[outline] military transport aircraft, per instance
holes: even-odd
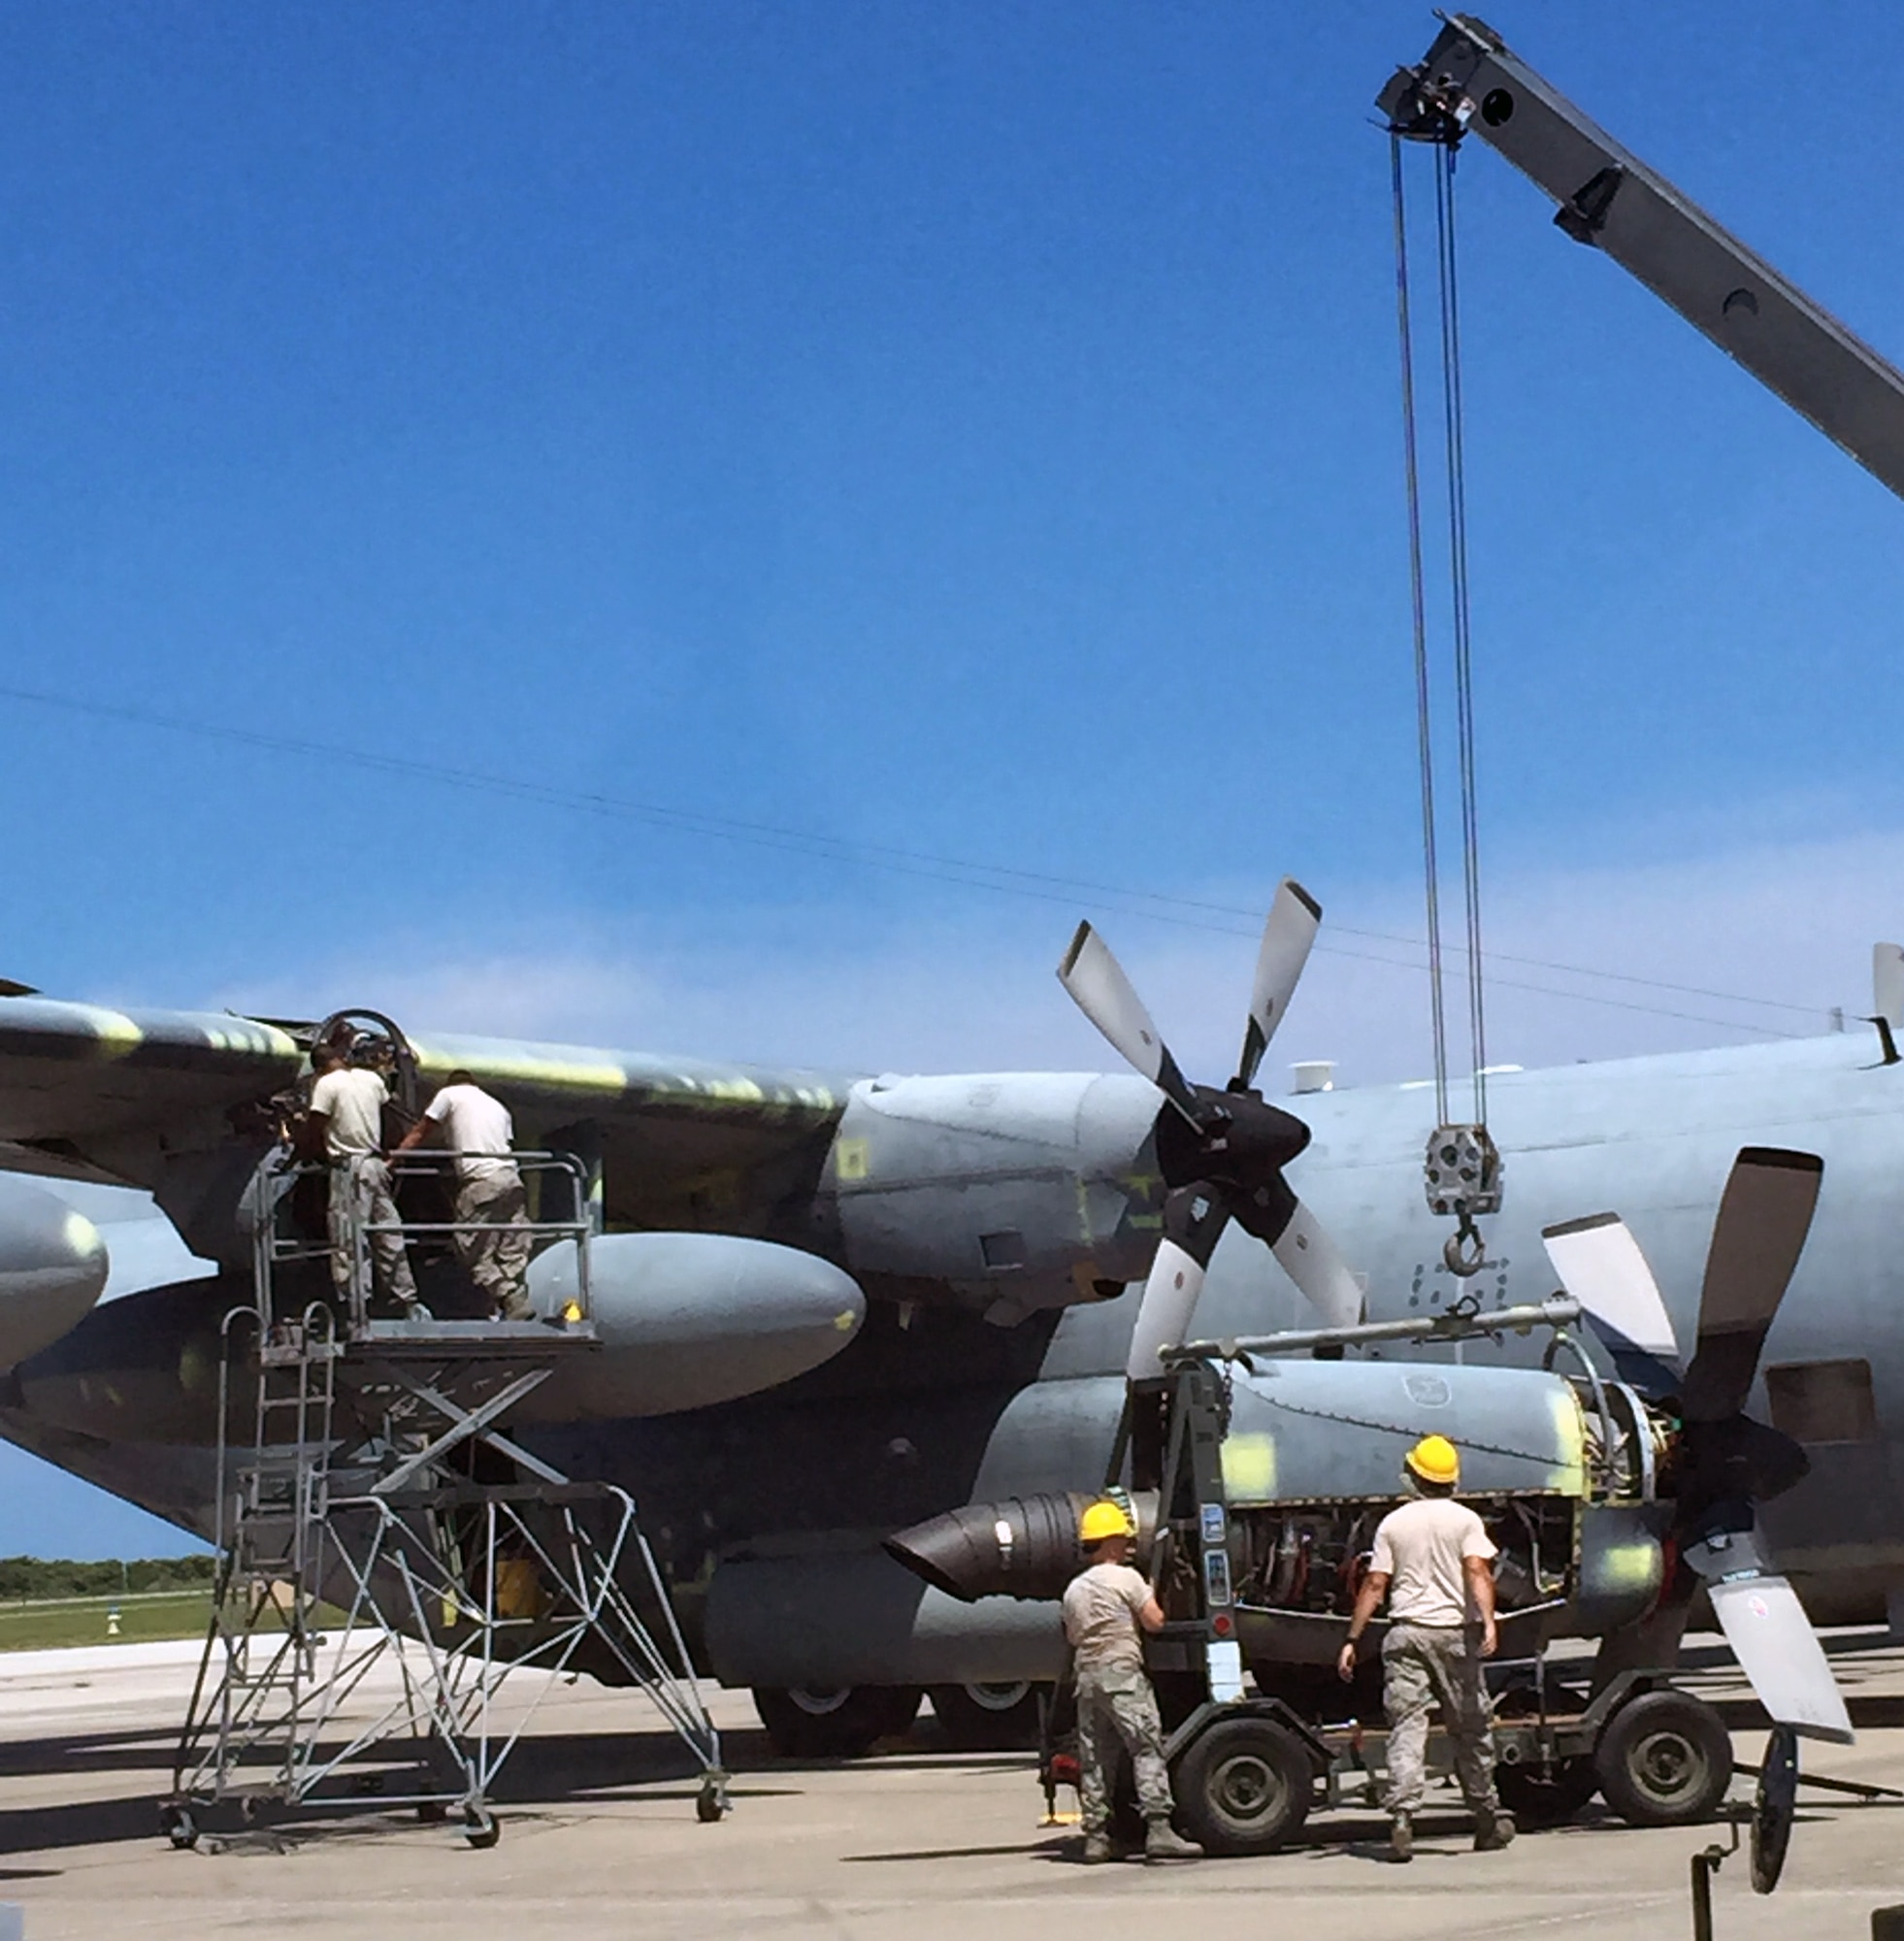
[[[1740,1495],[1821,1623],[1904,1615],[1904,1069],[1858,1035],[1494,1077],[1488,1093],[1509,1183],[1477,1277],[1455,1274],[1420,1188],[1432,1094],[1404,1086],[1309,1096],[1298,1121],[1250,1090],[1321,913],[1293,884],[1271,911],[1236,1073],[1225,1089],[1189,1084],[1108,952],[1087,926],[1063,961],[1066,986],[1134,1070],[872,1077],[771,1071],[539,1044],[384,1032],[423,1086],[464,1067],[509,1102],[523,1143],[571,1155],[598,1186],[605,1226],[595,1311],[608,1349],[585,1383],[546,1383],[518,1432],[565,1472],[630,1488],[706,1663],[726,1684],[753,1686],[767,1723],[791,1749],[848,1751],[904,1724],[928,1687],[942,1717],[970,1738],[1021,1716],[1025,1685],[1053,1675],[1059,1651],[1049,1604],[994,1596],[962,1603],[885,1555],[885,1538],[959,1507],[1099,1484],[1106,1473],[1132,1375],[1189,1322],[1213,1337],[1286,1329],[1307,1308],[1330,1323],[1428,1316],[1477,1296],[1494,1308],[1540,1300],[1556,1285],[1543,1233],[1617,1210],[1672,1300],[1626,1302],[1630,1353],[1690,1344],[1684,1467],[1751,1470]],[[334,1025],[0,999],[0,1164],[44,1180],[0,1179],[0,1434],[201,1533],[211,1494],[220,1319],[247,1297],[258,1183],[312,1044]],[[1482,23],[1454,16],[1424,61],[1395,75],[1381,104],[1397,138],[1490,145],[1555,197],[1563,233],[1620,262],[1904,496],[1904,378],[1517,61]],[[1795,1273],[1759,1279],[1748,1313],[1723,1274],[1700,1289],[1717,1208],[1741,1146],[1806,1160],[1820,1188]],[[142,1186],[208,1270],[98,1299],[110,1273],[108,1243],[55,1190],[62,1179]],[[1379,1419],[1366,1406],[1383,1353],[1376,1348],[1310,1410],[1343,1448],[1436,1427],[1437,1383],[1401,1372]],[[1538,1357],[1542,1344],[1510,1336],[1443,1350],[1470,1363]],[[1894,1035],[1904,1003],[1878,1003]]]
[[[1291,884],[1271,914],[1234,1090],[1189,1085],[1095,935],[1083,931],[1063,967],[1068,988],[1143,1071],[852,1077],[759,1070],[471,1037],[409,1037],[422,1086],[463,1066],[509,1102],[522,1141],[576,1153],[600,1179],[607,1229],[596,1300],[614,1356],[585,1391],[552,1389],[521,1432],[571,1474],[608,1477],[635,1492],[706,1662],[724,1683],[750,1686],[782,1742],[805,1750],[853,1750],[903,1723],[927,1687],[955,1728],[977,1740],[1056,1667],[1049,1606],[992,1597],[968,1605],[919,1582],[880,1551],[892,1532],[967,1503],[1091,1485],[1103,1476],[1122,1409],[1139,1279],[1161,1260],[1173,1280],[1194,1267],[1224,1219],[1196,1317],[1198,1333],[1253,1333],[1297,1321],[1430,1315],[1474,1289],[1494,1306],[1540,1299],[1556,1288],[1541,1230],[1617,1206],[1674,1299],[1679,1339],[1698,1333],[1692,1306],[1721,1192],[1741,1143],[1774,1143],[1821,1155],[1825,1167],[1813,1234],[1766,1342],[1752,1407],[1804,1447],[1812,1473],[1764,1508],[1763,1528],[1819,1622],[1877,1618],[1904,1588],[1904,1293],[1891,1237],[1904,1164],[1904,1075],[1860,1035],[1498,1076],[1491,1114],[1511,1176],[1481,1275],[1459,1282],[1420,1188],[1429,1094],[1410,1086],[1309,1095],[1299,1122],[1246,1091],[1301,967],[1319,911]],[[278,1135],[268,1102],[296,1083],[327,1020],[301,1027],[201,1013],[123,1013],[20,996],[0,1002],[0,1134],[7,1162],[43,1179],[0,1178],[0,1350],[9,1358],[0,1433],[190,1530],[206,1530],[220,1319],[249,1295],[249,1190]],[[106,1276],[106,1241],[55,1197],[62,1178],[144,1186],[211,1271],[93,1302]],[[658,1233],[682,1236],[662,1282],[612,1249]],[[1451,1351],[1469,1363],[1539,1353],[1511,1336]],[[1300,1274],[1311,1301],[1264,1256],[1263,1241]],[[1354,1407],[1339,1413],[1345,1448],[1362,1435]]]

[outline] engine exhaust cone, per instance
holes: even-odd
[[[883,1547],[891,1557],[933,1586],[967,1603],[994,1594],[1034,1600],[1059,1597],[1086,1561],[1076,1532],[1082,1512],[1097,1497],[1081,1493],[1056,1493],[962,1507],[887,1537]]]

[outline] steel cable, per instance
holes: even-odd
[[[1391,141],[1405,481],[1418,726],[1428,960],[1437,1124],[1448,1121],[1446,1029],[1440,923],[1429,666],[1428,647],[1425,559],[1423,545],[1405,193],[1400,137],[1392,132]]]
[[[1451,141],[1438,147],[1436,210],[1448,497],[1451,593],[1467,953],[1467,979],[1472,1056],[1475,1124],[1485,1126],[1487,1064],[1481,914],[1478,806],[1464,471],[1464,429],[1457,258],[1456,147]]]

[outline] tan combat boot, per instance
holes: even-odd
[[[1199,1845],[1183,1839],[1175,1833],[1168,1820],[1161,1817],[1149,1820],[1143,1856],[1146,1863],[1180,1860],[1192,1860],[1203,1858],[1203,1850]]]
[[[1511,1815],[1497,1807],[1477,1810],[1473,1847],[1474,1852],[1499,1851],[1509,1845],[1515,1836],[1517,1829]]]

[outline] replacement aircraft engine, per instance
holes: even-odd
[[[1630,1234],[1609,1214],[1549,1230],[1547,1245],[1564,1283],[1617,1355],[1613,1379],[1583,1358],[1581,1373],[1487,1366],[1283,1359],[1234,1362],[1221,1446],[1236,1636],[1259,1688],[1312,1704],[1327,1688],[1313,1671],[1335,1659],[1378,1520],[1395,1503],[1404,1452],[1421,1434],[1442,1432],[1462,1452],[1461,1497],[1480,1511],[1501,1554],[1495,1570],[1504,1658],[1526,1657],[1556,1636],[1601,1637],[1596,1684],[1623,1668],[1668,1667],[1700,1587],[1772,1720],[1813,1736],[1849,1741],[1850,1718],[1818,1641],[1788,1581],[1772,1572],[1756,1537],[1756,1506],[1800,1480],[1807,1463],[1796,1443],[1743,1414],[1763,1341],[1804,1244],[1822,1168],[1813,1155],[1749,1148],[1739,1154],[1723,1197],[1708,1259],[1694,1356],[1682,1372],[1658,1294]],[[1056,1598],[1081,1564],[1076,1516],[1090,1495],[1080,1493],[975,1504],[890,1537],[889,1554],[954,1597]],[[1198,1504],[1158,1499],[1168,1384],[1136,1379],[1131,1387],[1131,1482],[1146,1554],[1163,1529],[1195,1527]]]

